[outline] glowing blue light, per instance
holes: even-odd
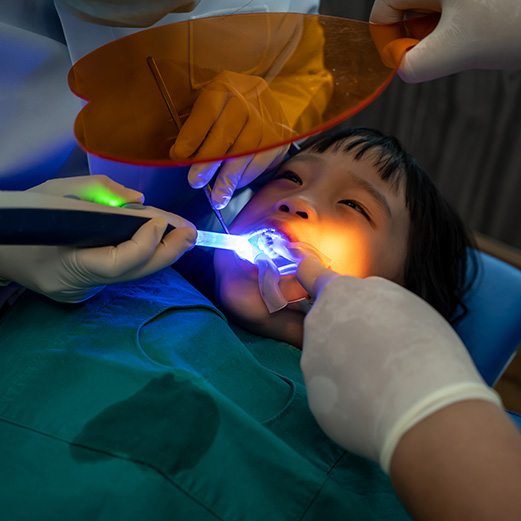
[[[253,263],[256,255],[259,253],[254,251],[252,246],[249,242],[247,236],[243,236],[205,231],[198,231],[197,239],[195,245],[213,248],[232,250],[236,252],[240,257]]]
[[[280,274],[283,275],[295,273],[297,266],[291,254],[287,249],[288,239],[274,229],[269,228],[265,228],[246,235],[236,235],[205,231],[198,231],[196,245],[200,246],[230,250],[235,252],[239,257],[254,264],[257,256],[262,253],[270,258],[275,264]]]

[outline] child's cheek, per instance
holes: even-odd
[[[365,277],[373,275],[374,265],[375,265],[374,246],[368,236],[361,231],[353,229],[347,230],[343,229],[332,233],[324,233],[318,242],[320,251],[331,260],[330,268],[335,271],[343,275],[349,275],[359,277]]]

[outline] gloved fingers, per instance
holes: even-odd
[[[450,21],[451,17],[445,9],[435,30],[425,37],[415,46],[406,53],[398,70],[398,74],[403,81],[410,83],[416,83],[430,80],[459,71],[466,58],[458,52],[459,48],[454,39],[461,39],[461,30],[455,30]],[[405,11],[410,10],[425,12],[441,12],[441,0],[377,0],[373,6],[370,21],[376,23],[392,23],[397,22],[405,18]]]
[[[224,208],[228,203],[236,188],[241,178],[244,171],[253,159],[253,155],[248,155],[226,160],[217,176],[212,192],[212,198],[216,204],[216,208]],[[258,118],[253,117],[249,119],[229,152],[231,154],[240,152],[248,148],[256,148],[262,140],[262,125]]]
[[[116,246],[111,246],[73,250],[72,266],[77,266],[79,272],[85,274],[86,280],[85,285],[93,285],[119,281],[123,275],[144,265],[153,254],[161,240],[167,225],[166,219],[158,218],[153,218],[138,229],[131,239]]]
[[[212,191],[212,199],[217,209],[222,209],[227,205],[234,193],[236,189],[246,186],[273,165],[277,164],[283,160],[289,146],[283,146],[275,149],[261,152],[257,154],[232,158],[211,164],[207,163],[203,165],[194,165],[188,175],[191,176],[193,167],[194,171],[193,178],[199,177],[202,183],[204,179],[208,179],[207,182],[214,176],[216,171],[219,169]],[[200,170],[205,170],[201,174]]]
[[[60,196],[73,195],[78,197],[83,200],[104,204],[116,206],[120,206],[126,203],[144,203],[144,195],[140,192],[126,187],[114,181],[107,176],[103,175],[90,175],[88,176],[82,176],[49,180],[28,190],[44,194]]]
[[[187,158],[195,154],[198,149],[204,141],[212,126],[218,118],[228,101],[230,93],[224,89],[203,89],[194,104],[190,115],[181,128],[178,136],[170,151],[170,158]]]
[[[406,52],[398,71],[400,77],[404,82],[415,83],[427,81],[458,72],[462,70],[471,68],[475,65],[468,58],[468,50],[459,44],[457,40],[462,38],[459,31],[452,26],[449,17],[443,14],[435,30],[423,39],[415,46]]]
[[[226,154],[235,142],[249,118],[248,108],[243,101],[234,96],[229,98],[226,104],[208,132],[204,141],[197,152],[197,156],[203,157],[217,157]]]
[[[202,157],[216,157],[225,155],[236,140],[248,118],[247,110],[244,110],[243,106],[237,98],[231,98],[210,130],[201,146],[197,152],[197,156]],[[216,161],[212,163],[206,163],[198,165],[193,165],[190,169],[188,176],[189,184],[194,188],[200,188],[206,185],[212,178],[221,164],[221,162]]]
[[[224,161],[216,178],[212,191],[212,199],[216,208],[221,209],[227,205],[239,184],[244,171],[253,159],[252,155],[248,156],[243,156],[229,159]]]
[[[222,161],[216,161],[212,162],[198,163],[192,165],[189,170],[188,177],[188,181],[192,188],[196,188],[196,189],[204,187],[214,176],[217,171],[223,163]]]
[[[265,130],[265,124],[263,119],[258,114],[250,113],[247,123],[243,126],[241,131],[235,142],[232,146],[229,151],[230,154],[239,154],[249,150],[253,151],[259,147],[262,142]]]
[[[317,299],[326,286],[334,279],[340,276],[340,275],[325,267],[316,255],[310,255],[305,257],[299,265],[296,273],[297,279],[304,288],[313,299]]]
[[[48,297],[55,301],[72,304],[83,302],[89,299],[104,289],[105,285],[101,284],[99,285],[80,289],[76,287],[67,288],[63,288],[55,292],[47,292],[43,293]]]
[[[145,206],[144,209],[146,210],[147,216],[158,217],[164,220],[169,224],[174,227],[190,227],[195,228],[191,222],[176,214],[168,212],[159,208],[151,206]]]
[[[118,183],[105,175],[90,175],[90,181],[86,186],[78,189],[78,193],[76,193],[81,199],[102,204],[107,204],[113,206],[121,206],[127,203],[144,203],[144,195],[140,192],[126,187]]]
[[[274,155],[272,162],[269,164],[266,170],[275,168],[280,164],[282,163],[286,156],[291,145],[289,144],[285,144],[287,145],[282,145],[274,150],[274,152],[278,150],[278,154]]]
[[[161,242],[168,223],[177,227],[169,235],[175,236],[174,232],[178,229],[192,229],[192,235],[196,233],[195,228],[190,222],[178,216],[155,209],[160,217],[153,218],[142,226],[131,239],[117,246],[112,246],[74,250],[75,262],[81,272],[95,276],[94,283],[101,283],[116,282],[129,272],[134,271],[149,262]],[[178,249],[172,248],[173,238],[161,245],[160,251],[166,248],[165,252],[158,256],[158,263],[165,262],[165,258],[170,254],[172,258],[176,258],[190,247],[190,243],[185,247],[187,231],[180,232],[181,238]],[[128,277],[124,280],[128,280],[134,277]]]
[[[370,22],[382,24],[390,24],[398,22],[404,19],[405,15],[405,11],[412,10],[417,12],[434,11],[439,12],[441,9],[440,0],[375,0],[370,16]]]
[[[196,229],[192,226],[188,227],[179,227],[169,232],[158,244],[152,256],[149,257],[144,264],[140,266],[135,270],[129,272],[124,275],[121,280],[131,280],[149,275],[172,264],[176,261],[187,251],[194,247],[197,234]]]
[[[289,145],[284,145],[284,146],[260,152],[254,155],[252,160],[245,169],[237,185],[237,188],[241,188],[249,184],[268,169],[272,168],[281,162],[284,158],[289,147]]]

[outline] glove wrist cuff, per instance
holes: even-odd
[[[501,399],[495,391],[483,384],[474,382],[464,382],[445,387],[433,392],[411,407],[399,418],[389,430],[385,437],[380,454],[380,465],[385,472],[389,474],[391,459],[395,449],[398,443],[404,434],[422,420],[446,406],[460,401],[476,399],[488,401],[502,407]]]

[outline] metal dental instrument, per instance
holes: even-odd
[[[208,201],[218,220],[221,226],[225,232],[226,234],[230,234],[229,230],[224,220],[220,211],[214,207],[214,205],[211,196],[211,190],[209,184],[207,184],[203,189]]]
[[[180,131],[182,124],[179,114],[171,97],[154,59],[152,56],[147,56],[147,63],[169,112],[176,127],[178,132]],[[230,234],[229,230],[223,218],[221,213],[214,205],[211,196],[211,189],[208,183],[203,190],[212,210],[216,216],[225,233]]]

